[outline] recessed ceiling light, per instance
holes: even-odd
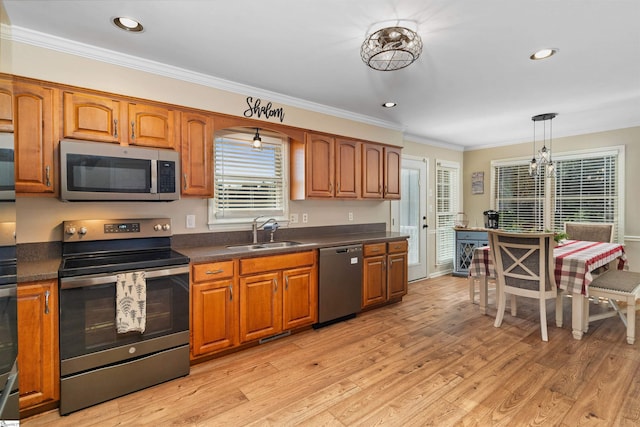
[[[143,32],[143,26],[137,21],[133,19],[124,17],[117,17],[113,19],[113,22],[117,27],[126,31],[135,32]]]
[[[394,102],[385,102],[381,105],[386,108],[391,108],[396,106],[398,104]]]
[[[537,51],[533,54],[530,57],[531,60],[538,60],[545,59],[555,54],[560,50],[556,48],[545,48]]]

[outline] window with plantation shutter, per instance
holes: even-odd
[[[261,132],[262,150],[257,150],[252,147],[253,134],[237,131],[217,132],[214,142],[214,197],[210,201],[210,222],[229,220],[233,222],[243,219],[252,219],[258,216],[270,216],[276,218],[286,218],[287,213],[286,174],[286,141]]]
[[[499,211],[499,224],[502,229],[518,231],[532,230],[536,231],[551,230],[558,233],[564,229],[564,223],[569,221],[614,223],[615,232],[614,241],[621,241],[624,230],[623,186],[624,182],[624,146],[590,150],[562,154],[553,158],[556,168],[556,178],[542,177],[535,179],[528,175],[528,160],[492,162],[492,192],[493,208]]]
[[[453,262],[455,247],[455,233],[453,229],[455,222],[456,216],[459,211],[459,166],[457,163],[441,161],[436,161],[436,264],[441,265]]]

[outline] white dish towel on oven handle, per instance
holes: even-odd
[[[144,333],[146,324],[146,280],[144,271],[137,271],[117,274],[116,293],[116,319],[117,333],[139,332]]]

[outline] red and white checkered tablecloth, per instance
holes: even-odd
[[[591,272],[598,268],[618,259],[618,269],[624,269],[627,261],[623,245],[616,243],[593,242],[585,241],[568,240],[554,248],[555,272],[556,281],[559,288],[568,292],[588,295],[588,286],[593,280]],[[489,247],[482,247],[474,249],[469,271],[469,276],[476,277],[486,276],[495,278],[495,271],[492,258],[489,252]]]

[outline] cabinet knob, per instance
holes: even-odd
[[[114,124],[114,130],[113,134],[114,138],[118,138],[118,120],[116,119],[113,120]]]
[[[131,123],[131,139],[134,139],[135,137],[135,123],[133,120]]]

